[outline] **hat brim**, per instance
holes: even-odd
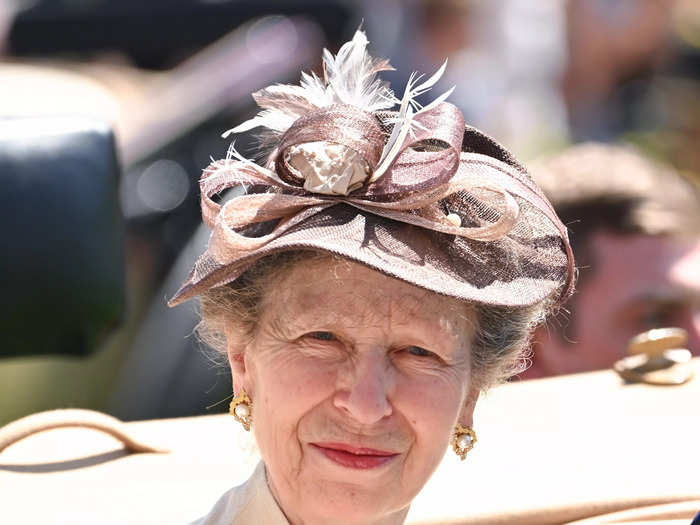
[[[377,216],[343,203],[326,208],[309,217],[263,247],[249,253],[242,253],[234,260],[221,265],[208,250],[198,259],[188,278],[168,304],[174,306],[204,292],[208,289],[232,282],[263,257],[284,251],[297,250],[316,250],[338,255],[363,264],[385,274],[437,293],[462,300],[502,306],[527,306],[556,295],[566,278],[568,266],[561,240],[553,225],[540,224],[536,229],[528,221],[530,207],[524,200],[521,204],[522,211],[518,226],[499,242],[479,242],[452,235],[432,231]]]

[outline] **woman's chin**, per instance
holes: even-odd
[[[405,454],[350,454],[331,447],[307,445],[308,449],[305,460],[313,490],[314,506],[329,516],[342,516],[347,523],[369,523],[382,515],[399,512],[410,504],[411,495],[402,496],[402,487],[397,484]]]
[[[311,504],[310,513],[315,516],[317,523],[330,523],[347,525],[354,524],[360,524],[365,525],[377,522],[389,516],[407,512],[411,501],[404,501],[388,490],[379,490],[376,485],[366,486],[349,482],[344,483],[337,481],[315,480],[313,493],[307,494],[308,500]],[[403,520],[397,520],[397,524]]]

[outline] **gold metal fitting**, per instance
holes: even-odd
[[[454,430],[451,441],[454,452],[459,456],[461,460],[465,459],[467,454],[474,446],[477,441],[476,435],[473,429],[463,426],[458,422]]]
[[[250,427],[252,423],[252,402],[246,392],[242,387],[238,395],[233,398],[229,406],[229,413],[233,416],[235,420],[242,424],[242,425],[246,431],[250,431]]]
[[[687,332],[680,328],[658,328],[639,334],[631,339],[628,344],[627,349],[629,356],[618,361],[613,365],[613,369],[624,379],[629,382],[636,383],[640,382],[655,385],[680,385],[685,383],[693,377],[693,372],[688,363],[692,357],[691,352],[684,347],[687,342]]]
[[[683,348],[687,342],[688,335],[686,331],[680,328],[670,327],[666,328],[658,328],[647,331],[637,335],[630,340],[627,347],[627,353],[631,355],[645,354],[650,357],[661,355],[665,350],[672,349]]]

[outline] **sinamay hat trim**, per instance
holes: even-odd
[[[376,75],[391,66],[368,56],[366,36],[359,30],[352,41],[343,45],[335,58],[324,49],[324,79],[303,73],[301,86],[272,86],[253,94],[263,111],[230,132],[242,132],[262,125],[273,148],[264,167],[246,159],[231,148],[226,159],[210,164],[200,179],[203,221],[213,229],[208,248],[170,303],[171,307],[214,287],[230,283],[263,257],[283,251],[306,249],[335,253],[431,291],[469,301],[508,306],[530,305],[558,293],[560,302],[569,296],[573,287],[574,264],[566,229],[541,191],[510,153],[488,136],[466,125],[458,109],[445,101],[452,89],[423,108],[413,99],[437,83],[446,65],[426,81],[412,75],[400,101]],[[220,206],[213,198],[227,189],[243,186],[247,191]]]

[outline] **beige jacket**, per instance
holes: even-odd
[[[260,462],[251,476],[245,483],[224,493],[207,515],[192,523],[191,525],[288,525],[288,522],[273,497],[267,483],[264,464]]]

